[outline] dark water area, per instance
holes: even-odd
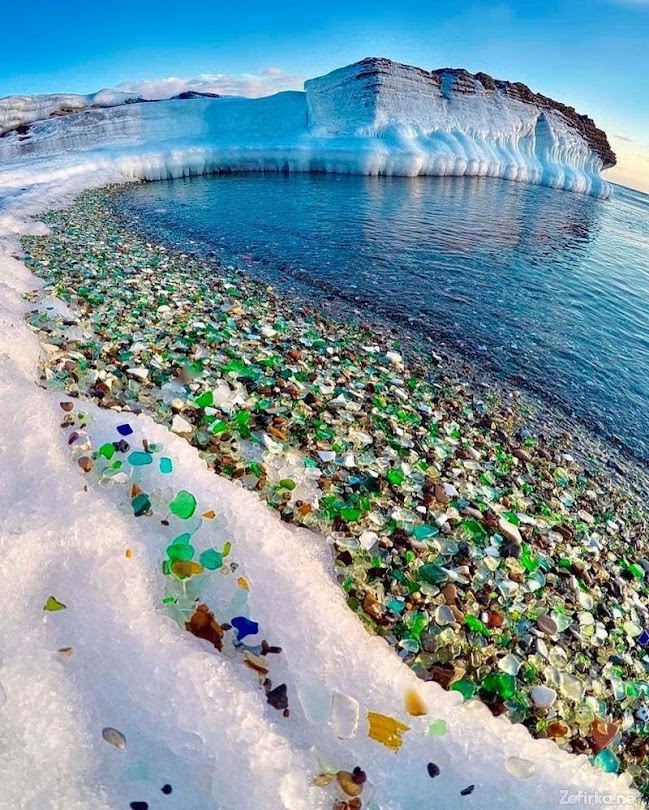
[[[613,200],[601,201],[566,192],[485,178],[375,178],[333,175],[232,174],[129,186],[114,197],[116,211],[128,225],[177,250],[217,255],[222,261],[240,265],[256,277],[310,298],[340,301],[387,320],[396,330],[429,336],[518,386],[524,386],[645,461],[649,458],[649,196],[618,187]]]

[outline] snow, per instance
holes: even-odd
[[[119,106],[137,99],[137,94],[125,91],[105,89],[89,95],[73,94],[58,94],[23,96],[11,96],[0,99],[0,134],[12,130],[19,126],[42,120],[52,116],[56,116],[79,112],[92,106],[101,107],[110,107]]]
[[[168,541],[158,521],[125,511],[123,489],[95,484],[75,463],[61,423],[60,397],[38,385],[38,343],[21,318],[33,305],[22,296],[39,285],[19,260],[18,234],[44,230],[35,218],[46,208],[64,203],[84,187],[226,167],[254,168],[312,167],[315,160],[314,140],[328,140],[307,131],[305,96],[289,92],[267,99],[173,101],[92,111],[36,124],[32,152],[16,154],[0,168],[0,449],[0,576],[4,617],[0,626],[0,808],[118,809],[135,800],[173,809],[241,808],[307,810],[332,807],[332,788],[314,787],[313,779],[322,769],[315,751],[338,768],[364,767],[371,783],[363,793],[364,809],[389,810],[423,808],[557,808],[562,792],[634,801],[628,778],[596,772],[584,757],[569,756],[549,741],[533,741],[525,729],[493,716],[483,705],[419,680],[380,639],[369,635],[348,608],[332,574],[328,548],[320,538],[284,525],[254,494],[212,474],[187,442],[144,416],[124,415],[83,404],[93,418],[88,431],[94,447],[115,436],[116,425],[128,420],[135,432],[132,440],[160,441],[176,467],[169,482],[151,465],[143,474],[147,485],[191,490],[201,510],[213,508],[219,513],[218,538],[233,542],[232,556],[251,588],[239,610],[260,624],[260,636],[284,650],[273,662],[273,679],[287,684],[292,716],[285,718],[267,703],[254,673],[236,656],[224,655],[185,631],[162,605],[164,582],[158,567]],[[367,736],[367,711],[391,715],[410,726],[396,754]],[[204,599],[224,609],[231,597],[220,576],[209,580]],[[430,709],[426,717],[409,717],[404,710],[404,694],[414,687]],[[344,147],[317,159],[339,168],[357,166],[358,153]],[[126,750],[117,750],[101,737],[104,727],[115,727],[127,737]],[[446,719],[449,732],[435,739],[425,733],[432,719]],[[45,613],[42,605],[51,594],[68,606],[63,612]],[[535,771],[524,782],[506,768]],[[429,761],[440,767],[440,777],[428,777]],[[376,160],[375,148],[367,145],[366,161]],[[159,792],[166,782],[174,787],[170,797]],[[459,793],[471,783],[476,789],[469,797]],[[56,651],[72,646],[69,659]]]
[[[0,185],[8,185],[14,176],[19,185],[23,172],[42,177],[40,159],[47,157],[46,173],[56,167],[58,183],[80,173],[109,172],[115,182],[139,179],[152,180],[228,170],[321,171],[375,175],[479,175],[545,185],[604,198],[610,195],[610,186],[601,178],[602,160],[561,114],[511,97],[499,91],[487,93],[483,87],[470,95],[436,86],[424,72],[396,64],[378,86],[364,80],[361,67],[354,65],[306,82],[304,92],[288,91],[260,99],[224,97],[123,104],[111,90],[98,94],[102,107],[88,106],[76,114],[48,117],[62,97],[11,98],[0,101],[0,122],[32,122],[27,133],[7,132],[0,142]],[[66,97],[71,108],[85,97]]]

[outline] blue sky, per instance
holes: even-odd
[[[85,92],[134,80],[216,73],[238,78],[242,74],[267,76],[272,67],[269,89],[299,85],[303,78],[314,76],[369,55],[380,55],[425,67],[458,66],[525,83],[590,115],[607,131],[622,163],[615,177],[625,183],[649,190],[649,0],[518,0],[453,4],[424,0],[420,2],[373,0],[312,0],[297,9],[295,2],[192,2],[97,0],[30,0],[29,4],[12,0],[3,6],[3,45],[0,51],[0,95],[62,91]]]

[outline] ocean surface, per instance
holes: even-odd
[[[618,187],[609,202],[540,187],[484,178],[372,178],[355,176],[255,174],[213,176],[129,186],[115,197],[116,210],[128,224],[177,249],[219,256],[225,262],[237,263],[269,282],[299,289],[301,295],[344,301],[394,323],[395,330],[413,330],[460,351],[472,361],[540,395],[609,439],[613,438],[644,460],[649,460],[649,196]]]

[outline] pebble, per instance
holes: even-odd
[[[173,418],[171,424],[171,431],[177,434],[190,434],[193,432],[193,428],[190,422],[183,417],[176,413]]]
[[[531,693],[531,697],[534,704],[537,708],[551,708],[557,699],[557,693],[554,689],[541,685],[539,685],[532,688]]]
[[[498,522],[498,527],[500,532],[505,539],[510,542],[519,545],[522,543],[522,537],[517,527],[506,519],[500,518]]]
[[[126,738],[121,732],[114,728],[110,727],[105,727],[102,732],[103,738],[109,743],[115,747],[122,750],[126,748]]]
[[[289,704],[288,703],[287,688],[286,684],[282,684],[267,692],[267,703],[279,710],[283,710],[287,708]]]
[[[534,762],[523,758],[513,756],[507,758],[505,764],[507,771],[517,778],[523,780],[531,778],[536,771],[536,766]]]
[[[540,630],[548,635],[553,636],[558,632],[557,624],[551,617],[546,614],[542,614],[537,618],[536,622],[537,626]]]
[[[363,787],[363,783],[361,782],[355,781],[353,774],[347,771],[341,771],[336,772],[336,779],[341,788],[346,795],[354,797],[358,796],[362,793]]]
[[[440,769],[435,763],[429,762],[427,768],[428,773],[431,778],[435,778],[440,775]]]
[[[458,596],[458,591],[456,586],[452,583],[447,583],[442,589],[442,594],[445,601],[447,605],[451,605],[457,600]]]
[[[132,368],[128,368],[127,371],[128,376],[141,382],[146,381],[149,375],[149,371],[147,368],[137,367]]]

